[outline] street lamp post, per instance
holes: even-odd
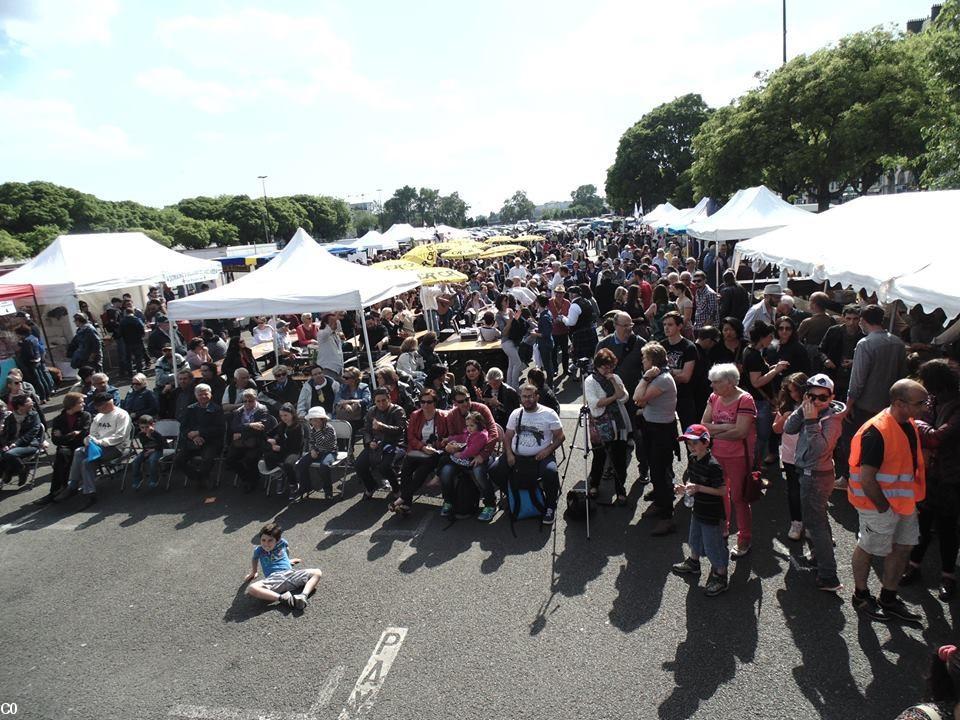
[[[382,194],[382,189],[377,188],[378,198],[378,203],[379,217],[378,224],[382,233],[384,231],[383,224],[383,215]]]
[[[263,222],[265,238],[265,243],[269,245],[270,243],[268,227],[268,213],[267,196],[265,188],[265,181],[268,176],[267,175],[257,176],[260,181],[261,181],[263,194],[264,206],[264,213]]]
[[[786,0],[782,0],[782,10],[783,32],[783,64],[786,64],[787,60],[787,31],[786,8]]]

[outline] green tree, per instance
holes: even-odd
[[[13,259],[17,260],[25,258],[30,255],[30,248],[5,230],[0,230],[0,259]]]
[[[624,133],[620,140],[614,164],[608,169],[605,187],[608,204],[623,213],[632,210],[633,204],[642,198],[644,204],[651,207],[674,195],[681,176],[692,164],[693,158],[691,146],[692,140],[708,117],[710,110],[699,94],[687,94],[654,108]],[[691,202],[692,198],[676,198],[684,204]]]
[[[63,233],[62,229],[56,225],[39,225],[27,232],[20,234],[18,238],[20,242],[27,246],[31,257],[39,253],[44,249],[58,236]]]
[[[388,227],[397,223],[413,223],[416,219],[416,203],[419,196],[416,188],[406,185],[394,192],[393,196],[384,203],[384,226]]]
[[[440,197],[437,215],[437,222],[454,226],[461,227],[465,225],[467,217],[466,216],[470,206],[461,198],[458,192],[454,192],[450,194]]]
[[[223,247],[239,245],[239,233],[237,227],[223,220],[204,220],[209,234],[210,243],[219,247]]]
[[[525,191],[517,190],[513,196],[505,200],[504,204],[499,213],[501,222],[506,223],[513,223],[521,220],[532,219],[535,207],[534,203],[528,199]]]
[[[252,200],[246,195],[232,196],[225,205],[223,219],[236,227],[241,244],[265,243],[264,223],[267,223],[266,233],[269,239],[277,234],[277,225],[275,220],[264,213],[262,201],[258,203]]]
[[[210,232],[205,221],[195,219],[188,217],[182,217],[173,228],[172,236],[174,243],[187,249],[201,249],[210,246]]]
[[[577,208],[577,215],[590,216],[600,215],[603,211],[604,207],[604,200],[597,195],[597,189],[595,185],[590,184],[580,186],[571,193],[572,208]]]
[[[420,188],[414,204],[416,215],[416,225],[435,225],[439,208],[440,196],[439,190],[427,188]]]
[[[291,239],[300,226],[308,232],[312,232],[313,225],[305,208],[292,198],[285,197],[271,198],[267,203],[270,215],[276,224],[278,236],[285,241]]]
[[[230,198],[226,196],[213,197],[203,196],[199,196],[192,198],[186,198],[179,201],[175,206],[182,214],[188,217],[199,220],[218,220],[223,218],[225,207]]]
[[[173,246],[174,243],[172,238],[168,235],[157,229],[153,229],[136,227],[126,228],[130,232],[142,232],[153,240],[168,248]]]
[[[378,224],[378,216],[370,212],[357,210],[359,211],[352,211],[352,226],[356,233],[357,237],[361,237],[371,230],[376,229]]]
[[[931,188],[960,188],[960,0],[946,0],[932,29],[924,33],[922,63],[927,72],[932,118],[930,125],[924,129],[924,137],[929,145],[923,160],[926,164],[922,181]]]

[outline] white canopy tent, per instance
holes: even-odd
[[[643,223],[651,226],[663,219],[670,216],[679,210],[669,202],[665,202],[656,206],[651,212],[644,215],[642,219]]]
[[[373,365],[363,319],[363,308],[420,286],[421,282],[417,273],[385,271],[338,259],[314,241],[301,227],[282,251],[266,265],[227,285],[168,303],[168,314],[171,319],[192,319],[287,314],[309,311],[317,312],[347,310],[358,310],[371,369]]]
[[[790,204],[764,186],[757,186],[738,191],[725,206],[709,217],[694,221],[687,226],[687,234],[697,239],[714,242],[722,242],[748,239],[781,227],[808,222],[814,217],[812,213]]]
[[[408,241],[423,240],[431,240],[435,238],[434,229],[430,228],[418,228],[406,223],[398,223],[391,226],[387,231],[382,234],[384,238],[400,243]]]
[[[942,237],[944,230],[952,226],[960,200],[959,190],[860,197],[816,216],[809,222],[785,227],[736,244],[734,263],[744,258],[759,266],[770,264],[812,276],[815,280],[832,282],[877,293],[881,301],[901,300],[908,306],[919,304],[928,312],[940,307],[950,318],[960,314],[960,299],[955,271],[960,258],[960,246]],[[905,245],[905,239],[926,240]]]
[[[691,223],[707,218],[710,214],[710,209],[713,202],[710,197],[704,197],[692,208],[681,210],[676,213],[664,223],[665,226],[670,233],[677,234],[685,232]]]
[[[141,232],[60,235],[35,258],[2,277],[0,284],[30,284],[34,286],[38,302],[49,305],[66,305],[76,311],[79,295],[154,284],[162,282],[172,286],[212,280],[220,276],[222,268],[220,262],[192,257],[164,247]]]
[[[371,250],[375,251],[390,250],[399,250],[399,244],[397,240],[392,238],[387,237],[375,230],[370,230],[364,236],[342,244],[348,247],[354,248],[359,251],[364,251]]]

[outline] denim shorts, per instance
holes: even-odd
[[[692,552],[699,557],[707,557],[714,569],[726,568],[728,564],[728,550],[721,532],[722,523],[712,525],[704,523],[695,516],[691,514],[688,542]]]

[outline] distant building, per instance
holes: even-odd
[[[351,211],[360,212],[365,212],[376,213],[376,203],[373,201],[365,201],[367,202],[353,203],[349,205]]]
[[[931,6],[929,17],[920,18],[907,21],[906,26],[907,33],[912,34],[918,33],[927,29],[937,18],[942,9],[942,2]]]

